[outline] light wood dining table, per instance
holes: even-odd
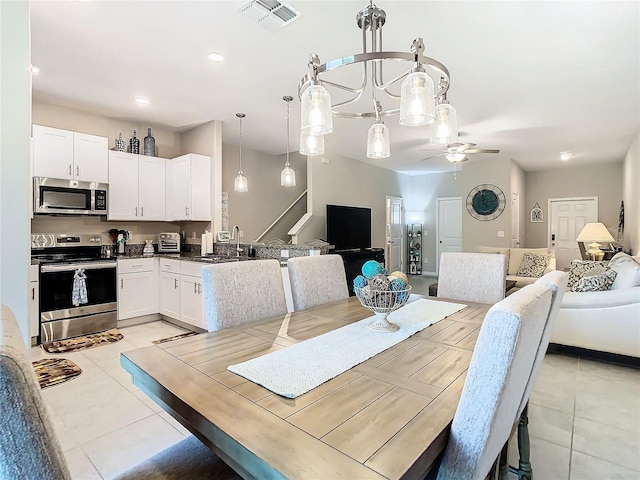
[[[295,399],[283,398],[256,384],[228,371],[227,367],[322,334],[372,315],[355,297],[247,325],[198,335],[121,353],[121,366],[131,374],[134,383],[209,447],[244,478],[337,479],[380,479],[423,478],[445,446],[480,326],[490,305],[463,302],[468,306]]]

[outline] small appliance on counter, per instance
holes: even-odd
[[[158,253],[180,253],[180,234],[168,232],[169,233],[160,233],[158,237]]]

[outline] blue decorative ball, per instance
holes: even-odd
[[[396,293],[396,303],[403,303],[409,294],[409,292],[405,291],[400,292]]]
[[[356,276],[353,283],[355,287],[362,288],[368,284],[368,280],[361,275]]]
[[[369,260],[363,264],[362,269],[362,273],[365,278],[370,279],[378,274],[382,274],[386,275],[386,271],[380,263],[374,260]]]
[[[390,286],[392,291],[406,290],[406,284],[402,279],[395,277],[389,277],[390,279]]]

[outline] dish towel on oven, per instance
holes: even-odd
[[[87,296],[86,281],[86,275],[83,269],[77,269],[75,272],[74,277],[72,293],[72,305],[77,306],[88,302]]]

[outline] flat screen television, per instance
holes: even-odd
[[[369,208],[327,204],[326,209],[327,242],[335,246],[335,250],[361,249],[371,248],[371,209]]]

